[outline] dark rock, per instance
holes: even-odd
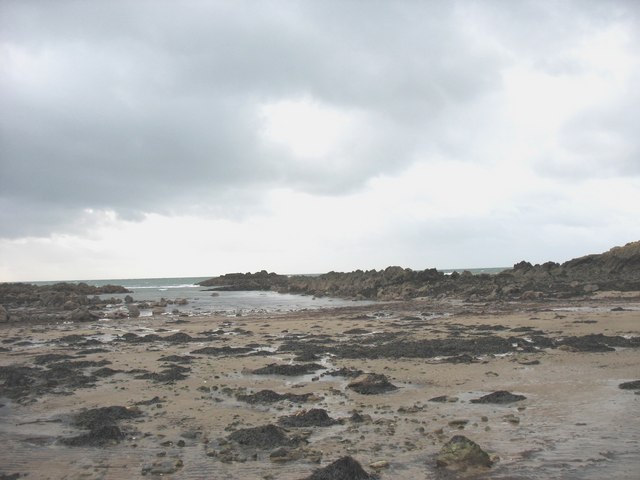
[[[326,372],[325,371],[322,375],[346,377],[347,378],[356,378],[360,376],[364,373],[362,370],[343,367],[343,368]]]
[[[121,420],[126,419],[138,418],[142,413],[136,408],[129,408],[122,406],[111,406],[109,407],[101,407],[88,410],[80,413],[75,416],[72,423],[74,426],[92,430],[108,425],[112,425]]]
[[[103,378],[112,376],[123,371],[120,370],[112,369],[108,367],[103,367],[93,372],[93,375]]]
[[[196,357],[194,357],[187,355],[179,356],[181,355],[167,355],[169,356],[164,356],[159,358],[159,361],[170,362],[182,364],[187,364],[192,362]]]
[[[292,415],[281,417],[278,420],[278,424],[284,427],[325,427],[337,424],[339,422],[329,416],[326,410],[315,408],[313,409],[300,411]]]
[[[172,365],[159,372],[146,372],[134,378],[139,379],[146,379],[154,381],[160,383],[172,383],[179,380],[183,380],[189,377],[185,373],[192,371],[187,367],[183,367],[176,365]]]
[[[321,357],[320,355],[314,352],[310,351],[305,351],[298,354],[294,357],[294,361],[303,362],[312,362],[320,359]]]
[[[123,334],[119,339],[132,343],[152,343],[156,342],[163,341],[162,337],[156,334],[138,335],[130,332],[126,332],[128,333]]]
[[[34,364],[38,365],[42,365],[50,363],[57,362],[73,358],[72,356],[64,354],[42,354],[44,355],[39,355],[34,358]]]
[[[337,460],[325,467],[316,471],[304,480],[372,480],[377,479],[377,476],[367,473],[362,467],[359,462],[348,455]]]
[[[97,315],[84,308],[79,308],[70,313],[69,320],[73,322],[92,322],[97,321],[100,317]]]
[[[0,472],[0,480],[17,480],[21,478],[23,476],[19,473],[8,474],[2,473]]]
[[[482,467],[490,467],[492,463],[488,454],[480,448],[477,444],[466,437],[461,435],[456,435],[445,444],[440,451],[437,457],[437,466],[457,470],[466,470],[467,468]]]
[[[385,376],[381,374],[368,373],[356,378],[355,380],[348,384],[348,388],[349,388],[361,394],[377,394],[389,392],[398,389],[395,385],[391,384]]]
[[[640,380],[634,380],[636,381],[632,381],[621,383],[619,386],[620,389],[624,389],[633,390],[640,389]]]
[[[225,346],[221,347],[205,347],[195,350],[189,353],[196,354],[203,354],[215,356],[232,355],[239,355],[248,353],[253,351],[253,348],[243,347],[234,347]]]
[[[87,338],[81,335],[75,334],[70,334],[72,335],[67,335],[60,338],[58,341],[62,343],[72,344],[76,344],[86,342]]]
[[[305,403],[313,395],[309,393],[307,394],[279,394],[271,390],[262,390],[256,393],[247,395],[242,394],[236,396],[237,400],[246,402],[252,404],[269,404],[284,400],[287,400],[296,403]]]
[[[163,338],[162,340],[165,341],[172,343],[186,343],[198,340],[185,333],[179,332]]]
[[[353,335],[361,335],[371,333],[370,331],[362,328],[352,328],[354,329],[350,329],[343,332],[344,334]]]
[[[268,424],[263,426],[241,429],[231,434],[227,437],[228,440],[243,446],[263,449],[276,447],[293,445],[297,443],[295,440],[288,437],[285,430],[272,424]]]
[[[156,396],[152,398],[153,399],[136,402],[136,405],[152,405],[162,403],[164,402],[157,396]]]
[[[472,399],[470,403],[491,404],[506,404],[524,400],[527,398],[522,395],[513,394],[507,391],[498,391],[488,394],[477,399]]]
[[[125,436],[117,425],[104,425],[94,428],[88,433],[69,438],[64,438],[60,440],[61,443],[68,446],[98,446],[102,447],[107,445],[118,444]]]
[[[283,365],[275,364],[270,364],[264,367],[252,371],[249,373],[260,375],[274,375],[295,376],[299,376],[309,374],[325,368],[321,365],[314,363],[310,363],[306,364],[287,364]]]
[[[136,418],[142,414],[137,408],[128,408],[121,406],[111,406],[92,409],[77,414],[73,419],[72,424],[77,427],[90,430],[89,432],[73,437],[60,439],[61,443],[68,446],[104,446],[119,443],[125,436],[117,424],[120,420]]]
[[[100,353],[109,353],[110,351],[109,349],[103,348],[94,348],[92,349],[88,349],[77,351],[77,355],[88,355]]]
[[[183,461],[179,459],[177,460],[167,460],[155,462],[151,464],[143,466],[141,470],[141,474],[145,475],[149,474],[155,476],[162,477],[166,475],[170,475],[176,473],[179,469],[183,467]]]
[[[440,396],[434,397],[428,400],[430,402],[444,403],[449,401],[450,396],[449,398],[447,395],[444,395]]]
[[[285,286],[288,282],[288,277],[284,275],[279,275],[262,270],[256,273],[233,273],[224,275],[197,283],[201,286],[216,287],[216,289],[221,291],[266,290],[270,290]]]
[[[603,334],[592,334],[578,337],[574,336],[564,338],[556,344],[566,347],[573,351],[588,352],[604,352],[615,351],[615,347],[625,347],[630,348],[640,346],[640,339],[634,338],[628,339],[621,336],[607,336]]]

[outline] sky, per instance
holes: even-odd
[[[0,281],[17,281],[199,276],[263,270],[294,274],[403,266],[415,269],[510,266],[521,260],[559,262],[640,239],[640,2],[632,0],[433,1],[403,0],[254,1],[78,0],[0,0]]]

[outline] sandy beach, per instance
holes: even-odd
[[[282,314],[257,314],[244,316],[181,317],[169,315],[95,322],[90,324],[8,325],[0,329],[2,388],[0,423],[2,478],[56,479],[63,478],[118,479],[166,476],[177,478],[300,479],[348,454],[378,478],[635,478],[640,461],[640,422],[636,413],[640,396],[618,385],[640,377],[640,297],[601,294],[589,300],[543,302],[473,303],[451,300],[438,302],[421,300]],[[489,454],[493,466],[459,472],[436,466],[436,458],[443,445],[455,435],[465,435]],[[118,429],[114,438],[79,423],[77,415],[86,410],[117,406],[128,414],[110,420]],[[287,438],[267,438],[267,445],[237,442],[231,434],[268,424]],[[351,386],[360,372],[384,375],[395,390],[359,393]],[[477,403],[473,401],[498,390],[525,397],[509,403]],[[326,427],[299,413],[323,408]],[[272,366],[305,366],[289,371]],[[291,419],[302,419],[302,426],[292,426]]]

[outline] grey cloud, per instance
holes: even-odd
[[[477,48],[464,35],[460,14],[467,2],[263,2],[71,1],[4,1],[0,6],[0,45],[2,56],[27,53],[49,68],[39,78],[25,79],[3,70],[0,82],[0,143],[0,197],[3,207],[1,236],[45,235],[74,223],[60,220],[73,217],[86,208],[109,209],[128,216],[145,212],[171,212],[197,204],[213,212],[223,211],[236,191],[250,205],[259,199],[259,192],[273,186],[286,185],[312,192],[339,194],[359,187],[373,176],[403,168],[421,154],[423,158],[440,148],[442,129],[453,106],[458,110],[500,87],[500,70],[509,57],[503,51]],[[347,153],[338,171],[320,164],[304,167],[284,151],[265,149],[259,140],[256,107],[262,103],[306,94],[332,106],[363,111],[369,128]],[[536,6],[541,2],[527,2],[501,10],[505,3],[495,2],[487,14],[503,24],[516,23],[511,32],[532,52],[542,45],[552,49],[543,37],[550,32],[570,37],[545,17],[549,11]],[[527,42],[517,32],[523,22],[538,40]],[[543,17],[546,26],[523,17],[532,12]]]

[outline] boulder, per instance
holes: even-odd
[[[619,387],[620,389],[633,390],[640,390],[640,380],[636,380],[632,381],[626,382],[620,384]]]
[[[98,316],[84,308],[79,308],[70,313],[69,320],[73,322],[91,322],[96,321],[100,318]]]
[[[442,448],[437,457],[437,466],[455,470],[465,470],[469,468],[486,467],[490,467],[492,463],[488,454],[476,443],[464,436],[460,435],[456,435],[449,440]]]
[[[309,410],[302,410],[292,415],[285,416],[278,419],[278,424],[284,427],[324,427],[333,425],[339,422],[329,416],[326,410],[317,408],[314,408]]]
[[[348,385],[349,388],[361,394],[376,394],[389,392],[397,389],[398,387],[389,382],[386,376],[381,374],[369,373],[360,376],[350,383]]]
[[[130,319],[131,318],[136,318],[140,316],[140,311],[138,307],[132,304],[128,304],[127,307]]]
[[[359,462],[349,456],[346,456],[339,459],[327,466],[318,470],[304,480],[373,480],[377,478],[376,476],[368,474],[362,467]]]
[[[497,391],[492,393],[488,394],[477,399],[472,399],[470,403],[479,403],[484,404],[488,403],[495,404],[505,404],[525,400],[526,398],[525,396],[511,393],[507,391]]]
[[[238,430],[228,435],[227,440],[234,442],[242,446],[263,449],[281,446],[288,446],[295,445],[296,441],[288,437],[285,430],[272,424]]]

